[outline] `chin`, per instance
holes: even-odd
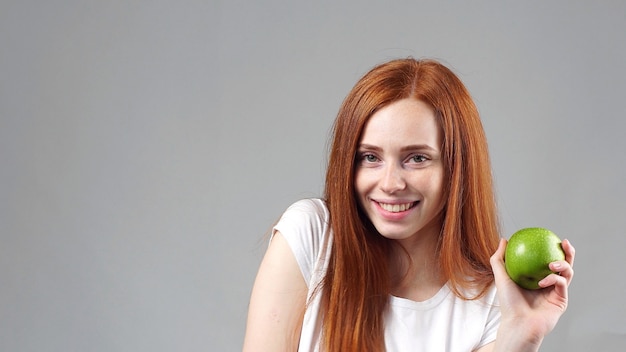
[[[416,233],[407,229],[391,229],[387,227],[383,226],[378,226],[380,227],[375,226],[379,234],[384,237],[391,240],[402,240],[411,237],[411,236]]]

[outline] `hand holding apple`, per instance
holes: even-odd
[[[509,242],[502,237],[498,247],[490,260],[493,271],[502,316],[494,351],[515,351],[513,350],[537,351],[544,337],[552,330],[568,307],[568,288],[574,276],[573,266],[575,255],[575,247],[567,240],[551,242],[551,240],[545,240],[552,244],[551,249],[557,248],[556,252],[564,251],[564,259],[553,261],[549,259],[544,260],[558,275],[549,273],[547,277],[537,280],[543,289],[532,290],[526,289],[515,282],[507,272],[505,261],[506,251],[514,248],[515,244],[508,248]],[[517,258],[515,254],[507,254],[510,268],[518,259],[520,264],[525,262],[521,257]],[[509,241],[515,243],[516,241],[513,235]],[[544,232],[544,230],[535,229],[530,231]],[[521,232],[529,231],[525,229]]]
[[[520,286],[527,289],[540,289],[538,282],[553,272],[548,266],[550,262],[565,260],[565,254],[561,246],[561,241],[558,236],[549,230],[542,228],[525,228],[518,231],[511,236],[506,247],[504,259],[506,271],[510,278]]]

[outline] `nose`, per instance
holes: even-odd
[[[380,187],[382,191],[388,194],[393,194],[406,188],[406,184],[402,170],[399,165],[389,165],[385,167],[383,177],[380,183]]]

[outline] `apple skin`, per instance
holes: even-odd
[[[561,245],[561,241],[558,236],[549,230],[542,228],[536,227],[534,228],[524,228],[514,233],[509,240],[505,250],[505,266],[507,273],[512,280],[525,289],[534,290],[540,288],[538,282],[553,272],[549,268],[549,263],[566,259]]]

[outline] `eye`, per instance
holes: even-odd
[[[357,156],[357,162],[361,164],[362,165],[367,165],[372,166],[380,162],[380,160],[376,155],[376,154],[369,152],[360,152]]]
[[[418,163],[422,163],[428,161],[428,159],[426,156],[419,154],[415,155],[414,155],[408,160],[411,162]]]
[[[374,163],[378,161],[379,159],[375,155],[371,154],[364,154],[361,156],[361,160],[367,163]]]

